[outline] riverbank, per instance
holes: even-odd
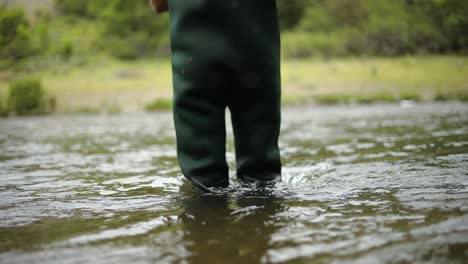
[[[403,100],[425,101],[448,100],[468,101],[468,57],[450,56],[409,56],[394,58],[353,58],[331,59],[284,60],[282,66],[283,100],[284,105],[308,103],[328,104],[343,103],[369,103],[381,101],[388,102]],[[63,63],[27,72],[14,73],[6,71],[0,72],[0,92],[2,99],[6,98],[9,84],[12,80],[24,77],[33,77],[41,79],[48,96],[55,98],[57,113],[94,112],[132,112],[146,110],[168,109],[171,105],[172,96],[171,69],[170,60],[166,58],[131,62],[126,62],[100,58],[77,64]]]

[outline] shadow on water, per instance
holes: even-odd
[[[180,216],[183,226],[183,236],[190,254],[187,260],[191,263],[259,263],[265,260],[266,253],[270,245],[271,237],[278,229],[278,223],[274,220],[280,212],[284,211],[283,198],[275,193],[273,189],[269,190],[261,189],[249,189],[234,195],[227,192],[219,194],[192,195],[182,200],[183,212]]]

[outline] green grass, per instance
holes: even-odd
[[[145,105],[145,107],[144,107],[146,111],[152,111],[167,110],[171,109],[173,104],[172,105],[172,100],[166,99],[156,99],[151,102]]]
[[[300,94],[316,102],[327,103],[349,102],[366,103],[378,101],[387,101],[410,100],[427,101],[444,99],[449,100],[466,100],[468,92],[468,62],[467,57],[444,56],[426,56],[424,57],[416,57],[348,59],[293,61],[285,62],[282,69],[283,75],[284,93],[287,95]]]
[[[25,75],[33,75],[41,78],[48,94],[55,96],[57,100],[57,112],[80,112],[84,109],[88,112],[95,112],[97,108],[106,112],[105,108],[118,106],[124,112],[144,110],[144,106],[156,99],[170,99],[172,95],[171,67],[169,59],[160,59],[152,61],[124,62],[99,58],[88,62],[81,66],[63,64],[60,68],[56,66],[30,73],[11,74],[11,79],[15,79]],[[0,80],[0,92],[6,93],[8,85],[8,80]]]
[[[322,103],[369,103],[379,101],[389,102],[407,99],[421,101],[444,100],[468,100],[468,57],[446,56],[412,56],[395,58],[351,58],[324,60],[319,59],[297,60],[284,60],[282,66],[283,104]],[[71,112],[80,112],[84,109],[88,112],[121,112],[167,109],[171,107],[172,93],[171,66],[169,58],[161,58],[131,62],[118,61],[97,56],[82,64],[62,63],[30,72],[16,73],[5,71],[0,73],[0,96],[6,94],[10,81],[26,76],[40,78],[49,95],[57,97],[57,111],[62,113]]]

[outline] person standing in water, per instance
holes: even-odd
[[[213,187],[225,187],[229,185],[228,168],[225,156],[226,135],[225,124],[225,108],[230,110],[234,134],[237,176],[243,182],[264,183],[280,181],[281,177],[281,163],[278,142],[281,118],[280,99],[281,95],[280,80],[280,39],[276,4],[275,0],[168,0],[149,0],[153,7],[158,13],[169,11],[174,95],[174,120],[177,142],[177,156],[183,175],[196,186],[206,191]]]

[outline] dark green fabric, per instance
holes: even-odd
[[[225,128],[225,107],[230,109],[235,139],[237,170],[237,176],[244,180],[269,181],[279,179],[281,172],[281,165],[277,141],[280,127],[280,43],[275,0],[169,0],[174,94],[174,120],[176,129],[178,158],[183,174],[191,181],[206,187],[228,186],[228,169],[225,158],[226,133]]]

